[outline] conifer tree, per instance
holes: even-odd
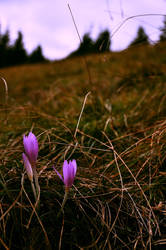
[[[92,39],[91,38],[89,33],[85,33],[87,34],[84,34],[82,41],[80,45],[79,49],[78,49],[80,54],[89,53],[93,52],[93,46],[94,44]]]
[[[149,44],[149,40],[148,36],[145,32],[144,28],[140,26],[138,29],[136,38],[133,40],[129,46],[130,47],[135,45],[142,44],[146,45]]]
[[[166,17],[165,15],[163,23],[163,27],[161,28],[160,29],[161,33],[160,36],[160,41],[163,42],[161,41],[166,41]]]
[[[9,54],[9,49],[10,37],[9,30],[7,30],[4,34],[0,34],[0,67],[5,66],[9,65],[8,64],[9,58],[10,55]]]
[[[94,51],[94,43],[92,39],[91,38],[89,33],[85,33],[79,46],[78,49],[70,54],[69,57],[74,56],[78,56],[86,54],[93,53]]]
[[[43,55],[41,46],[39,46],[41,45],[37,46],[37,48],[33,50],[31,54],[29,56],[29,60],[27,60],[31,63],[43,62],[46,61],[45,57]]]
[[[27,53],[24,47],[23,38],[23,36],[21,32],[19,30],[18,35],[18,36],[14,43],[14,45],[12,47],[12,64],[21,64],[26,62],[27,60]]]
[[[105,30],[101,32],[95,42],[92,40],[89,33],[85,33],[79,46],[78,49],[70,54],[69,57],[74,56],[78,56],[86,54],[95,53],[101,53],[110,51],[110,46],[111,42],[110,38],[110,34],[108,30]]]
[[[108,30],[104,30],[104,31],[100,33],[94,45],[95,49],[95,52],[100,52],[98,53],[106,52],[110,51],[110,46],[111,42],[110,38],[110,34]]]

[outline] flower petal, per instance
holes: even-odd
[[[27,156],[23,153],[22,155],[24,164],[28,177],[30,180],[31,182],[33,179],[33,173],[31,165]]]
[[[29,159],[30,163],[33,165],[34,165],[37,159],[38,155],[38,142],[36,137],[31,131],[28,136],[25,136],[24,134],[23,138],[23,142],[26,154]]]
[[[65,186],[68,186],[69,172],[69,166],[67,161],[65,160],[63,164],[63,174],[64,182]]]
[[[64,183],[66,187],[71,187],[74,181],[75,173],[75,168],[76,170],[75,164],[74,162],[74,167],[71,161],[69,161],[69,164],[65,159],[63,166],[63,171]]]
[[[77,164],[75,159],[74,158],[71,162],[74,170],[74,177],[76,174],[77,168]]]
[[[60,173],[56,170],[54,166],[53,167],[53,168],[61,180],[64,182],[64,181]]]
[[[36,137],[31,131],[29,134],[29,140],[31,141],[31,145],[33,149],[34,154],[37,160],[38,153],[38,149],[39,151],[38,146],[38,142]]]

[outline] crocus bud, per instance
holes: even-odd
[[[31,162],[32,167],[34,166],[37,160],[38,154],[38,142],[36,137],[31,131],[28,136],[23,135],[23,142],[26,155],[28,157],[30,164]]]
[[[33,181],[33,173],[31,165],[27,156],[23,153],[22,155],[24,164],[28,177],[31,182]]]
[[[69,189],[73,184],[77,169],[77,167],[76,160],[69,161],[69,162],[68,164],[67,160],[65,160],[63,166],[63,178],[60,174],[54,167],[54,169],[62,181],[64,182],[66,190],[67,189]]]

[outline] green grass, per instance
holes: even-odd
[[[5,105],[5,89],[1,81],[0,104],[0,242],[2,249],[120,249],[159,249],[166,243],[165,233],[166,217],[166,174],[165,169],[166,163],[166,108],[166,76],[165,43],[146,47],[140,46],[118,53],[111,53],[90,56],[86,56],[92,82],[90,82],[83,58],[74,58],[52,63],[21,66],[1,69],[1,74],[7,82],[9,90],[9,96],[7,105]],[[22,136],[32,130],[37,137],[39,142],[39,154],[37,167],[41,192],[40,208],[34,212],[33,207],[35,203],[29,181],[23,167],[22,156],[23,149]],[[64,159],[77,159],[78,169],[75,181],[64,209],[64,214],[57,218],[63,198],[64,192],[63,184],[52,168],[53,164],[61,172]]]

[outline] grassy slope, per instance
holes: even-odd
[[[92,80],[90,84],[84,60],[78,58],[40,65],[30,65],[1,69],[1,75],[7,80],[9,91],[9,96],[6,115],[4,104],[4,89],[0,94],[0,122],[1,126],[0,135],[0,197],[1,201],[0,210],[0,244],[13,249],[44,249],[49,247],[53,249],[79,249],[88,247],[92,249],[119,249],[123,248],[128,249],[142,249],[152,245],[153,249],[166,241],[163,236],[165,223],[164,210],[164,205],[166,190],[165,165],[166,93],[166,74],[165,43],[154,47],[138,47],[118,53],[88,56],[87,60]],[[24,186],[21,186],[21,177],[23,170],[21,155],[23,151],[22,135],[32,130],[38,137],[40,149],[38,163],[39,180],[41,187],[41,203],[38,217],[34,214],[31,221],[32,207],[29,199],[34,202],[29,182],[25,174],[23,181]],[[65,207],[64,215],[57,219],[56,215],[60,208],[64,192],[62,183],[52,170],[53,163],[60,171],[64,159],[76,158],[78,166],[78,171],[74,186]],[[79,123],[78,120],[86,94],[90,91]],[[14,238],[19,235],[17,242]]]

